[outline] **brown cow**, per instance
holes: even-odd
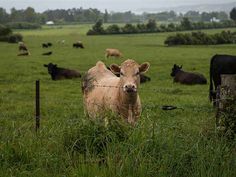
[[[113,112],[117,113],[127,120],[128,123],[134,124],[140,116],[141,112],[141,104],[139,96],[137,91],[140,83],[140,74],[146,72],[149,68],[149,63],[144,63],[140,65],[133,60],[128,59],[119,66],[115,64],[110,65],[111,71],[107,69],[104,63],[100,61],[92,68],[88,72],[85,76],[83,80],[82,87],[84,101],[84,105],[85,111],[90,117],[95,117],[101,115],[105,111],[110,110]],[[120,77],[115,76],[114,74],[120,74]]]
[[[105,50],[105,57],[108,58],[111,56],[118,58],[119,58],[123,56],[121,52],[117,49],[115,49],[109,48]]]

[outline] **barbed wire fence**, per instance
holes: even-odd
[[[174,105],[165,105],[156,103],[152,103],[152,100],[147,101],[152,104],[144,104],[142,107],[143,110],[151,110],[155,109],[170,110],[178,109],[181,110],[190,109],[194,111],[213,111],[214,109],[215,108],[210,108],[210,110],[207,106],[206,108],[193,106],[190,105],[186,106],[180,105],[182,106]],[[39,95],[40,89],[39,80],[37,80],[36,83],[36,89],[35,94],[36,92],[35,99],[35,118],[36,122],[35,127],[36,131],[39,129],[40,125],[40,97],[44,97]],[[166,93],[179,92],[182,94],[186,93],[185,97],[186,96],[188,96],[188,92],[192,92],[192,90],[184,90],[168,88],[150,88],[141,86],[138,90],[143,91],[151,91],[154,93],[161,93],[165,92]],[[35,83],[35,80],[24,81],[12,80],[1,80],[0,78],[0,84],[6,84],[4,85],[13,84],[31,84]],[[93,84],[88,87],[107,88],[117,89],[121,89],[124,88],[120,86],[108,85]],[[57,81],[48,80],[44,80],[40,83],[47,84],[53,84],[57,82]],[[93,104],[103,110],[103,106],[96,103],[91,103],[89,104]],[[81,81],[74,79],[73,78],[72,82],[79,83],[80,83],[81,88],[82,86]],[[206,94],[209,92],[205,91],[198,91],[198,93]],[[127,105],[121,105],[122,108],[127,108]],[[82,101],[80,102],[83,103],[83,98],[82,98],[78,101]],[[218,102],[221,100],[219,99],[213,101]],[[64,100],[61,102],[59,103],[64,103]]]

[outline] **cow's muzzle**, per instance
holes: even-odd
[[[128,93],[133,93],[137,92],[137,87],[135,85],[131,84],[127,85],[124,86],[124,91]]]

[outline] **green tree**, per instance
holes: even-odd
[[[99,33],[99,34],[103,34],[104,33],[103,22],[100,18],[93,26],[92,29],[93,31]]]
[[[4,23],[3,24],[9,21],[9,16],[6,11],[5,9],[1,8],[0,9],[0,23]]]
[[[236,22],[236,7],[235,7],[231,10],[230,14],[230,18]]]
[[[191,30],[192,28],[192,24],[190,20],[186,17],[184,17],[181,22],[181,27],[185,30]]]
[[[24,17],[26,22],[32,22],[30,23],[36,22],[36,17],[37,19],[35,11],[32,7],[28,7],[24,12]]]
[[[156,31],[157,28],[156,21],[152,19],[149,19],[147,24],[146,25],[147,30],[150,31],[154,31],[152,32]]]
[[[109,18],[109,14],[108,13],[106,9],[103,17],[104,23],[107,23]]]

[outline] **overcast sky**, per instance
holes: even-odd
[[[103,11],[106,9],[109,11],[125,11],[130,10],[136,12],[140,10],[141,9],[156,8],[167,7],[173,7],[185,5],[206,4],[213,4],[220,3],[235,2],[236,0],[225,0],[221,1],[213,0],[0,0],[0,7],[2,7],[8,10],[13,7],[17,8],[15,9],[20,9],[25,8],[29,6],[33,7],[36,11],[40,11],[41,12],[48,9],[66,9],[75,7],[77,8],[81,7],[86,8],[92,7],[93,8],[97,8]]]

